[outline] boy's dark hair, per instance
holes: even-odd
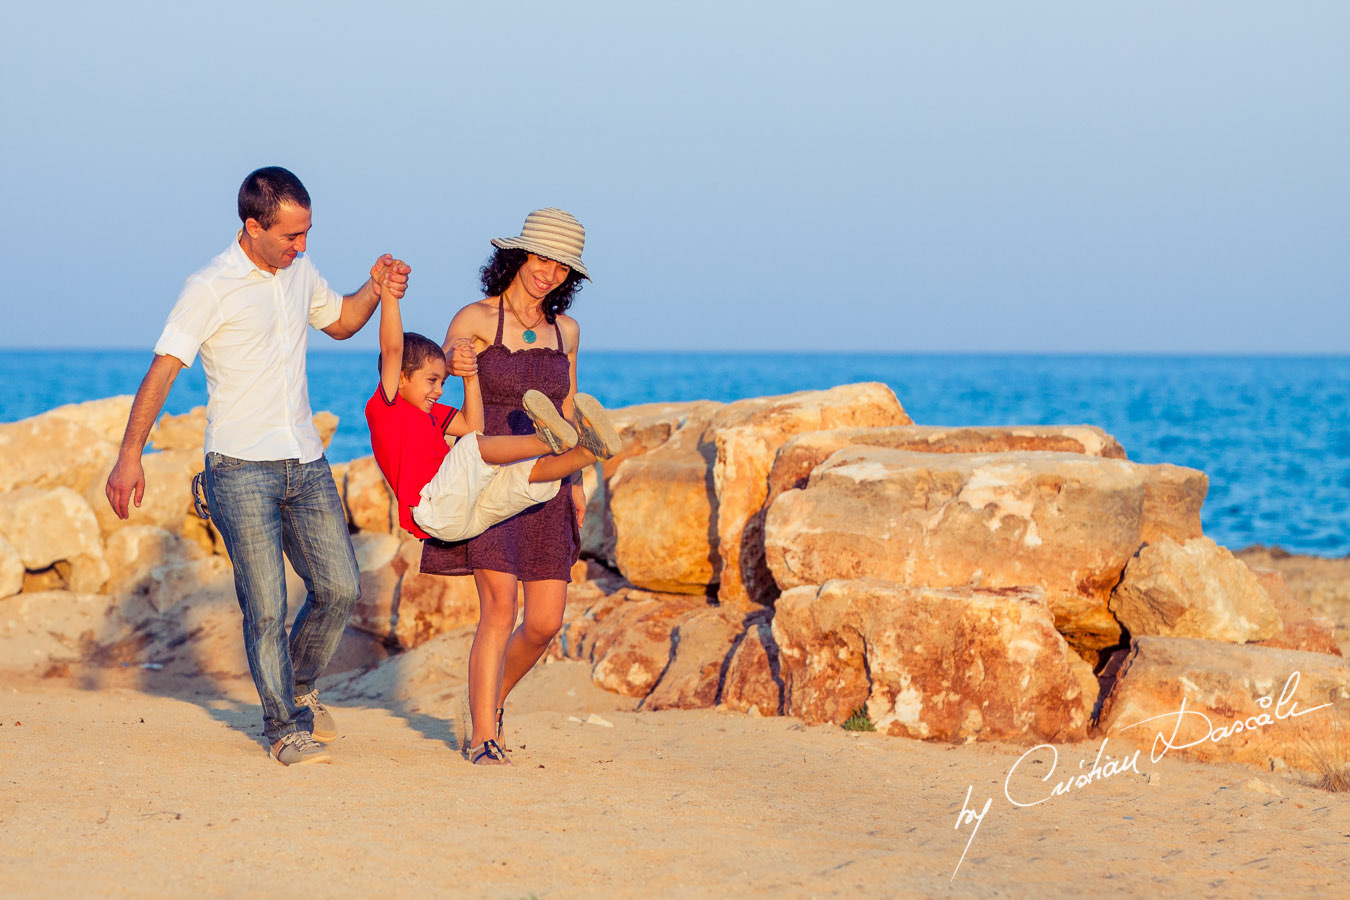
[[[298,177],[286,169],[279,167],[265,167],[254,171],[245,178],[239,190],[237,202],[240,221],[246,223],[249,218],[253,218],[265,229],[270,228],[276,219],[279,208],[286,203],[311,210],[310,196]]]
[[[480,271],[481,284],[486,296],[497,296],[507,289],[529,254],[527,250],[516,248],[496,248],[492,256]],[[543,300],[543,310],[547,323],[553,324],[558,314],[567,311],[571,306],[575,293],[581,289],[584,278],[578,271],[572,270],[560,285],[549,293]]]
[[[406,331],[403,335],[403,351],[401,373],[405,376],[410,376],[430,360],[439,358],[444,361],[445,355],[441,346],[422,334]],[[377,358],[377,371],[383,372],[382,353]]]

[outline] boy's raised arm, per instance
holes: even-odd
[[[380,374],[383,396],[386,401],[392,401],[397,394],[401,377],[403,354],[403,330],[400,305],[402,290],[390,283],[387,275],[381,291],[379,338],[381,357]],[[393,266],[386,268],[387,273]]]

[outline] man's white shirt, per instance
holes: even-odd
[[[228,249],[188,278],[153,351],[158,355],[172,355],[189,367],[200,352],[209,394],[204,450],[247,460],[297,459],[309,463],[323,455],[322,443],[312,421],[306,374],[308,327],[323,329],[339,319],[343,297],[328,286],[306,254],[299,254],[291,265],[272,274],[259,269],[244,253],[237,236]]]

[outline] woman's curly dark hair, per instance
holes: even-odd
[[[494,248],[494,253],[480,271],[481,285],[486,297],[499,295],[507,289],[529,254],[527,250],[515,248],[511,249]],[[569,309],[577,292],[581,289],[584,278],[577,270],[570,270],[565,280],[544,298],[543,310],[547,323],[554,324],[557,315]]]

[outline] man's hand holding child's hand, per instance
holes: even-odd
[[[382,296],[396,301],[401,299],[405,293],[411,268],[404,261],[394,259],[391,255],[386,253],[377,260],[370,270],[370,277]]]

